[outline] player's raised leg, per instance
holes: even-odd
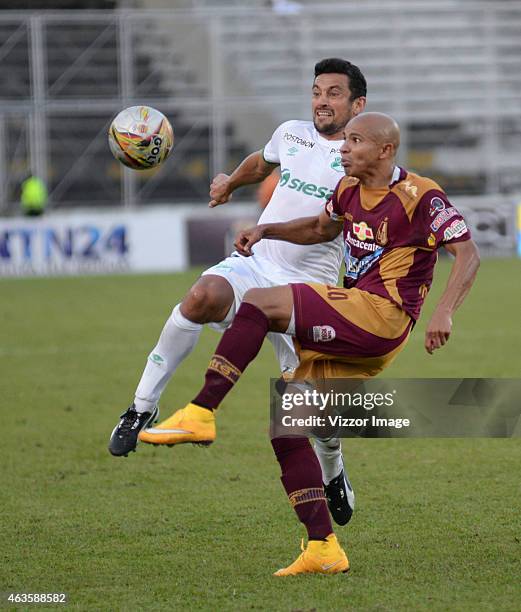
[[[154,428],[148,428],[139,434],[139,439],[147,443],[171,445],[188,442],[211,442],[215,437],[215,429],[211,435],[208,420],[210,415],[213,421],[212,411],[218,407],[224,397],[231,389],[247,366],[257,355],[268,331],[285,332],[290,322],[293,309],[293,298],[290,286],[285,286],[261,289],[252,289],[247,291],[232,324],[225,332],[211,360],[205,376],[205,384],[194,400],[183,409],[176,412],[170,417]]]
[[[192,287],[181,303],[174,308],[162,331],[158,342],[150,354],[136,391],[134,401],[127,411],[121,415],[120,420],[112,432],[109,444],[109,451],[116,456],[125,456],[136,448],[139,432],[157,420],[159,399],[170,379],[179,365],[192,351],[198,340],[204,323],[223,320],[234,303],[234,292],[229,282],[220,276],[207,275],[201,277]]]

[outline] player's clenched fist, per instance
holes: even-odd
[[[210,190],[209,194],[211,199],[209,203],[209,207],[214,207],[228,202],[232,196],[229,175],[222,173],[215,176],[210,186]]]
[[[244,256],[251,256],[252,254],[251,247],[263,238],[263,230],[261,226],[257,226],[255,227],[240,231],[236,236],[234,244],[235,247],[239,253]]]
[[[427,327],[425,335],[425,347],[428,353],[432,354],[435,350],[440,348],[445,345],[449,338],[452,328],[452,320],[450,315],[448,312],[436,309]]]

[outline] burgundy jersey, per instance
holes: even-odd
[[[346,272],[344,282],[345,287],[354,287],[383,297],[395,303],[415,320],[419,317],[421,308],[432,282],[434,266],[437,260],[437,250],[441,245],[470,240],[470,232],[461,214],[450,203],[442,189],[431,180],[400,169],[399,178],[386,189],[369,189],[361,185],[355,177],[344,177],[338,184],[331,198],[326,204],[326,212],[334,220],[343,222]]]

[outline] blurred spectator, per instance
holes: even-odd
[[[43,214],[47,203],[48,195],[47,188],[43,180],[35,176],[30,176],[24,180],[21,186],[21,196],[20,201],[23,214],[27,216],[38,216]]]

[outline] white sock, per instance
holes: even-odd
[[[157,344],[148,357],[147,363],[135,393],[135,404],[137,412],[151,411],[158,400],[173,374],[179,365],[190,353],[198,341],[202,328],[201,324],[192,322],[182,315],[179,303],[173,310],[162,331]]]
[[[326,441],[318,439],[314,439],[314,449],[320,464],[322,472],[322,479],[324,484],[328,484],[339,475],[343,468],[343,462],[341,446],[341,441],[337,438],[332,438]]]

